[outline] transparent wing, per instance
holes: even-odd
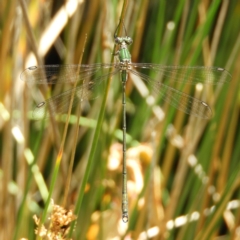
[[[98,73],[102,74],[102,70],[104,69],[108,69],[112,68],[115,64],[104,64],[98,63],[100,64],[82,65],[76,65],[72,64],[66,65],[54,65],[32,66],[28,68],[27,68],[21,73],[20,78],[24,81],[30,84],[46,84],[69,83],[73,83],[76,81],[82,81],[87,79],[85,78],[90,78],[93,76],[98,74]]]
[[[40,119],[44,118],[48,118],[50,115],[48,109],[52,112],[53,115],[65,113],[68,111],[71,99],[72,94],[74,94],[73,97],[73,106],[74,106],[81,101],[91,98],[90,91],[91,90],[86,87],[88,86],[79,86],[79,87],[64,92],[58,95],[52,97],[44,101],[37,104],[33,112],[33,118],[37,120]]]
[[[189,95],[164,84],[159,81],[155,81],[150,78],[144,74],[136,71],[132,69],[128,70],[134,74],[138,76],[143,80],[149,83],[147,84],[152,86],[152,90],[163,100],[167,102],[174,107],[182,111],[187,114],[196,116],[197,117],[206,119],[211,118],[212,114],[211,108],[204,102]]]
[[[130,64],[133,70],[140,71],[145,74],[147,73],[145,71],[151,70],[159,74],[157,82],[162,81],[171,81],[187,83],[195,84],[199,83],[208,84],[213,84],[226,83],[230,81],[232,76],[229,72],[222,68],[218,67],[209,67],[197,66],[193,67],[187,66],[165,66],[157,64],[145,63],[132,63]]]
[[[76,81],[80,81],[79,82],[77,87],[64,92],[58,95],[52,97],[36,105],[36,107],[33,112],[33,118],[36,119],[48,118],[49,116],[48,108],[51,111],[53,115],[67,113],[70,105],[70,100],[73,95],[73,103],[72,108],[81,101],[88,100],[92,99],[97,97],[97,88],[108,76],[113,75],[119,72],[117,68],[110,70],[115,64],[94,64],[92,65],[52,65],[38,66],[30,67],[24,70],[21,75],[21,79],[28,83],[33,84],[42,84],[71,83]]]

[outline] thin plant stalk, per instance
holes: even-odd
[[[73,103],[75,91],[74,90],[71,96],[70,103],[67,115],[66,123],[65,124],[63,136],[58,154],[57,155],[57,156],[53,173],[52,182],[51,180],[50,186],[49,195],[45,205],[45,207],[42,215],[39,229],[41,229],[41,225],[45,222],[49,205],[51,201],[51,197],[55,186],[59,170],[59,169],[63,154],[65,142],[68,128],[69,122],[70,117]],[[74,85],[74,89],[76,89],[77,83],[77,81],[75,81]],[[73,155],[72,160],[73,162],[74,157]],[[82,54],[80,60],[81,61],[82,59]],[[80,111],[79,112],[78,117],[79,117]],[[78,123],[79,121],[79,119],[78,118]],[[70,164],[73,165],[73,163]],[[66,194],[66,192],[64,193]],[[66,195],[64,196],[66,197]],[[70,167],[71,169],[71,166]],[[64,203],[65,205],[65,202]]]
[[[26,27],[34,53],[37,59],[37,61],[39,65],[43,65],[42,62],[42,60],[38,53],[36,41],[34,37],[34,35],[30,25],[30,22],[28,17],[27,12],[26,4],[24,0],[19,0],[26,26]],[[56,145],[56,146],[58,150],[60,145],[59,142],[59,132],[56,126],[57,126],[55,120],[51,111],[49,111],[50,115],[50,118],[52,125],[54,137],[54,142]],[[43,92],[46,93],[47,91],[47,87],[44,83],[43,85]]]
[[[81,113],[81,103],[80,101],[79,106],[77,109],[77,119],[75,127],[76,127],[76,132],[73,143],[73,149],[71,155],[70,164],[68,170],[67,178],[65,188],[64,194],[63,207],[66,206],[68,193],[71,180],[72,170],[74,161],[75,151],[76,153],[77,142],[79,130],[79,125]],[[86,43],[87,39],[87,35],[86,35],[84,44],[83,49],[81,56],[79,60],[79,67],[77,72],[76,75],[78,75],[80,70],[80,65],[82,62],[82,60]],[[71,104],[70,109],[72,106],[72,104],[74,96],[74,92],[73,92],[71,100]],[[74,90],[76,87],[77,80],[74,85]],[[69,118],[68,116],[68,120],[69,122]]]
[[[95,132],[93,137],[93,141],[89,157],[84,176],[82,181],[77,200],[77,203],[75,209],[75,215],[78,216],[79,214],[83,198],[85,189],[87,182],[93,163],[95,152],[96,150],[99,137],[104,116],[105,109],[107,98],[108,93],[110,86],[111,80],[111,79],[110,75],[107,81],[105,90],[103,94],[103,98],[99,115]],[[124,0],[123,6],[122,8],[121,19],[124,19],[127,4],[127,0]],[[73,221],[69,232],[69,237],[71,237],[73,232],[75,221]],[[114,55],[112,55],[111,61],[112,63],[114,59]],[[113,52],[115,52],[116,48],[115,44]],[[110,68],[109,73],[111,70]],[[120,32],[120,27],[119,30]]]
[[[194,240],[208,239],[212,239],[211,238],[214,228],[219,221],[219,220],[223,213],[226,209],[227,204],[229,201],[233,193],[239,185],[239,176],[240,178],[239,172],[237,167],[234,173],[233,171],[228,182],[225,187],[225,191],[222,193],[222,197],[221,199],[215,208],[211,217],[207,221],[205,224],[205,227],[201,229],[198,234]]]

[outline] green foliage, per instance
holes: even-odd
[[[240,53],[239,16],[240,3],[238,0],[194,1],[183,0],[179,1],[140,0],[116,1],[78,1],[78,7],[57,1],[30,1],[25,12],[21,2],[3,0],[0,9],[0,75],[2,84],[0,91],[0,239],[35,239],[33,215],[37,215],[46,227],[48,223],[50,200],[66,209],[72,209],[78,220],[61,228],[70,227],[70,234],[73,239],[108,239],[129,236],[133,239],[177,239],[236,239],[240,221],[239,182],[240,137],[239,112]],[[43,88],[32,86],[28,87],[20,79],[20,73],[27,67],[39,64],[72,64],[109,63],[113,61],[115,49],[113,35],[121,15],[124,20],[128,35],[134,39],[130,49],[133,62],[146,62],[167,65],[218,66],[226,69],[233,75],[230,83],[221,85],[190,87],[177,84],[171,85],[209,103],[214,113],[213,119],[207,120],[198,119],[184,114],[158,99],[155,104],[148,104],[149,97],[142,97],[145,91],[135,84],[130,75],[127,84],[127,154],[129,209],[130,214],[128,225],[121,222],[121,208],[122,132],[121,82],[118,76],[108,80],[98,89],[100,97],[81,105],[81,115],[80,120],[72,113],[69,120],[48,119],[44,121],[34,121],[31,116],[35,105],[43,99],[66,90],[69,86]],[[150,70],[147,74],[152,77],[158,77]],[[27,18],[31,25],[27,27]],[[56,24],[51,28],[55,20]]]

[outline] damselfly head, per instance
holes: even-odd
[[[119,45],[123,45],[124,44],[128,45],[132,44],[133,40],[129,37],[116,37],[115,39],[115,43]]]
[[[114,35],[115,43],[122,46],[127,45],[133,44],[131,43],[133,42],[132,38],[131,38],[127,36],[127,32],[125,26],[124,21],[120,19],[120,21],[115,31]],[[123,29],[124,27],[125,36],[121,37],[117,36],[117,33],[122,23]]]
[[[133,42],[132,38],[128,37],[125,37],[124,39],[127,45],[133,44],[131,43]]]

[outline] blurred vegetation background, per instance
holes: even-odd
[[[57,205],[74,211],[77,221],[71,226],[70,235],[74,239],[240,239],[240,163],[239,85],[240,79],[240,0],[198,0],[194,1],[184,0],[129,0],[124,10],[122,1],[113,0],[19,1],[2,0],[0,4],[0,196],[0,239],[35,239],[36,224],[33,219],[34,214],[40,218],[46,215],[50,199]],[[188,93],[209,103],[214,113],[213,119],[203,120],[185,114],[164,103],[159,98],[155,104],[149,104],[149,92],[130,78],[127,84],[127,157],[129,208],[130,216],[128,225],[121,221],[122,124],[121,81],[112,78],[102,122],[99,116],[102,98],[98,98],[83,108],[79,126],[73,114],[71,115],[66,138],[63,137],[65,121],[32,121],[32,111],[38,102],[63,89],[51,88],[41,92],[37,86],[28,87],[20,78],[20,73],[27,67],[44,64],[77,64],[84,48],[82,64],[110,63],[114,47],[114,32],[119,22],[122,11],[124,15],[124,20],[128,36],[133,37],[133,43],[130,47],[133,62],[146,62],[167,65],[216,66],[228,69],[233,79],[227,84],[186,88]],[[99,88],[100,95],[106,93],[106,85]],[[52,223],[45,216],[44,223],[45,227]],[[68,228],[70,224],[60,225],[62,231]],[[97,126],[101,126],[98,137],[95,131]],[[60,151],[65,139],[64,150]],[[69,239],[66,235],[60,239]]]

